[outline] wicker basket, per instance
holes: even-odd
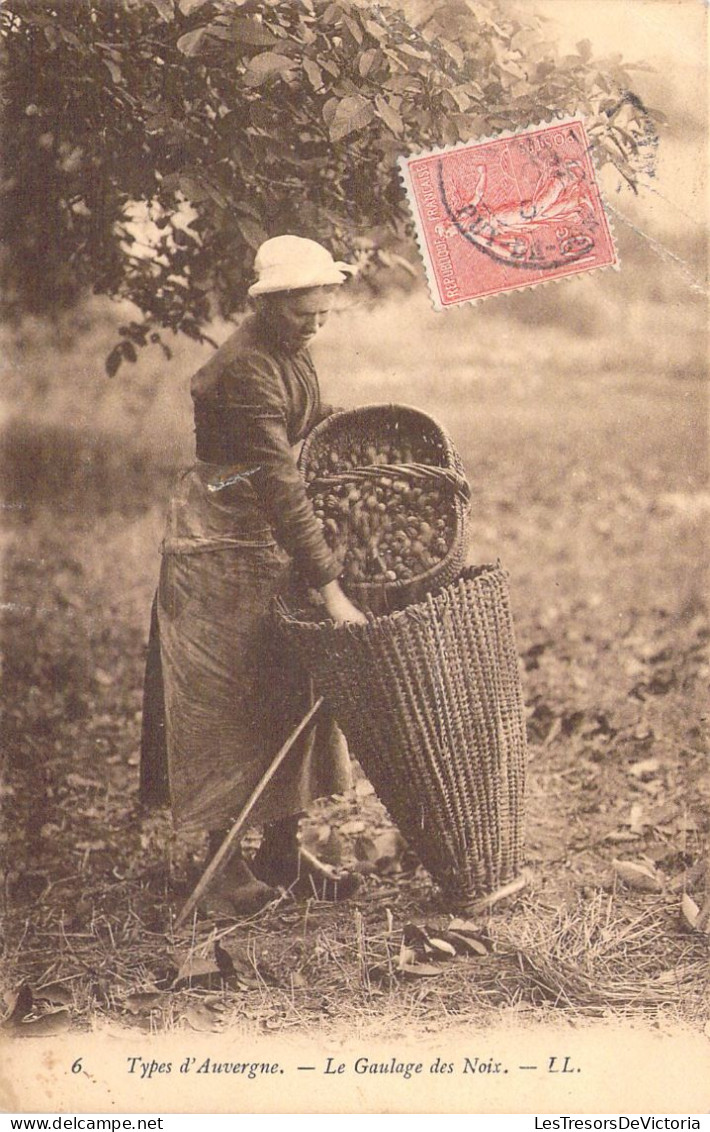
[[[469,508],[470,492],[464,475],[462,462],[447,432],[430,416],[417,409],[401,405],[388,404],[368,406],[336,413],[322,421],[306,438],[299,459],[299,465],[307,480],[314,460],[335,444],[341,447],[366,440],[378,447],[385,444],[406,443],[412,454],[412,462],[407,464],[370,466],[340,472],[335,467],[333,474],[308,484],[309,490],[346,482],[357,482],[389,472],[420,481],[429,480],[448,487],[447,502],[452,522],[453,538],[447,553],[437,564],[409,580],[359,582],[341,579],[343,587],[360,608],[379,614],[402,609],[411,602],[423,599],[427,593],[453,581],[462,569],[466,554],[466,524]]]
[[[517,877],[521,867],[526,740],[522,693],[506,576],[498,565],[466,570],[458,580],[416,605],[358,626],[308,620],[279,603],[276,614],[280,629],[328,702],[349,743],[351,753],[359,760],[392,818],[449,899],[463,905]]]

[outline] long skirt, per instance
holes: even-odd
[[[160,800],[160,755],[160,692],[164,698],[164,734],[170,803],[176,828],[188,831],[220,829],[232,822],[277,752],[314,700],[309,677],[278,640],[271,614],[272,601],[291,581],[290,557],[273,542],[180,552],[164,550],[157,599],[157,621],[162,679],[157,678],[155,646],[146,685],[151,697],[143,719],[144,760],[151,759],[145,744],[153,744],[153,770],[142,774],[144,797],[153,788],[154,800]],[[315,798],[344,792],[350,784],[350,763],[345,740],[331,717],[321,710],[317,727],[298,741],[251,814],[253,823],[271,822],[306,809]]]

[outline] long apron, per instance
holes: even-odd
[[[157,618],[165,714],[165,742],[170,802],[176,827],[186,831],[219,829],[232,822],[280,747],[314,701],[309,678],[277,638],[270,610],[273,599],[292,583],[291,558],[277,545],[268,527],[243,539],[235,538],[229,525],[229,505],[206,490],[214,466],[199,463],[182,477],[170,506],[157,597]],[[255,822],[274,821],[304,810],[315,798],[344,792],[350,784],[350,762],[345,741],[331,717],[322,714],[318,726],[295,746],[255,808],[251,819]],[[160,732],[150,723],[147,737],[160,742]],[[159,794],[159,774],[153,781]]]

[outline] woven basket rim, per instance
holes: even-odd
[[[304,467],[314,442],[348,416],[354,420],[359,417],[372,416],[393,410],[414,415],[435,427],[445,448],[446,455],[457,465],[461,459],[447,430],[438,420],[422,409],[400,402],[375,403],[339,410],[326,417],[310,431],[304,441],[298,459],[299,467]]]
[[[388,402],[371,404],[337,411],[324,418],[307,436],[303,444],[298,460],[299,467],[305,471],[310,451],[314,441],[325,435],[346,418],[352,419],[382,416],[386,412],[412,415],[435,429],[441,442],[447,463],[441,467],[451,467],[463,476],[463,464],[453,441],[445,427],[427,412],[419,408],[398,402]],[[440,561],[412,579],[353,581],[347,583],[347,590],[354,599],[369,603],[375,595],[389,602],[396,602],[399,594],[405,595],[415,587],[419,589],[425,588],[445,573],[461,552],[455,537],[447,553]],[[465,530],[465,519],[470,507],[457,494],[452,501],[458,538]]]
[[[445,608],[450,600],[448,592],[452,587],[480,580],[494,573],[509,576],[498,560],[494,563],[487,563],[465,567],[454,581],[433,592],[428,593],[424,599],[412,603],[403,608],[378,615],[372,615],[365,625],[349,622],[336,624],[331,618],[315,621],[299,617],[296,611],[290,609],[283,597],[275,598],[274,607],[278,620],[284,625],[313,632],[340,632],[362,637],[375,629],[379,631],[395,624],[402,619],[417,619],[432,606]]]

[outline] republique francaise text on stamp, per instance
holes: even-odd
[[[571,118],[498,137],[401,158],[400,167],[417,228],[418,238],[436,310],[575,274],[619,264],[590,155],[588,138],[581,118]]]

